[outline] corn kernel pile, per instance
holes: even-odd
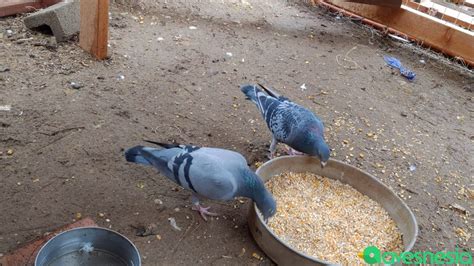
[[[278,205],[277,213],[268,222],[269,227],[283,240],[297,250],[306,254],[329,262],[347,265],[354,265],[363,263],[362,259],[358,257],[358,253],[364,250],[369,245],[377,246],[381,251],[393,251],[398,252],[403,250],[402,237],[395,223],[384,209],[377,203],[348,185],[336,180],[323,177],[310,173],[284,173],[269,180],[266,185],[273,194]]]

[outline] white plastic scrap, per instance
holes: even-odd
[[[226,52],[226,54],[228,57],[232,57],[234,55],[230,52]]]
[[[11,111],[11,105],[0,105],[0,111]]]
[[[307,89],[305,83],[303,83],[300,87],[301,90],[304,91]]]
[[[195,30],[198,28],[195,26],[189,26],[189,29],[191,30]]]
[[[92,245],[93,244],[89,242],[85,242],[87,243],[84,243],[80,250],[79,250],[80,252],[89,253],[93,252],[94,248]]]
[[[168,218],[168,220],[175,231],[181,231],[181,228],[177,226],[176,221],[173,217],[169,217],[171,218]]]

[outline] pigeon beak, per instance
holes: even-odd
[[[320,162],[321,168],[324,168],[326,166],[327,162],[320,161],[322,162]]]

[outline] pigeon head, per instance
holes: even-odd
[[[263,182],[259,176],[249,169],[246,169],[244,174],[245,180],[244,187],[241,195],[252,199],[255,203],[262,214],[265,220],[273,216],[276,212],[276,202],[272,195],[266,188]]]
[[[262,214],[265,221],[266,221],[276,213],[276,202],[272,195],[268,190],[264,189],[264,190],[259,193],[259,194],[255,196],[254,200],[258,208]]]
[[[319,157],[321,164],[322,167],[324,167],[329,159],[330,155],[330,150],[328,145],[322,139],[318,141],[317,145],[316,143],[317,156]]]
[[[319,158],[321,163],[321,166],[324,167],[329,159],[330,155],[330,151],[329,147],[325,141],[323,136],[320,132],[322,131],[314,128],[310,128],[307,133],[304,139],[298,142],[298,147],[293,147],[296,149],[301,152],[302,152],[311,156],[315,156]]]

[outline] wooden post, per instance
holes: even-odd
[[[109,0],[80,0],[80,14],[81,18],[80,33],[80,39],[79,43],[81,48],[90,53],[98,59],[105,59],[108,55],[107,51],[108,45],[108,36]]]

